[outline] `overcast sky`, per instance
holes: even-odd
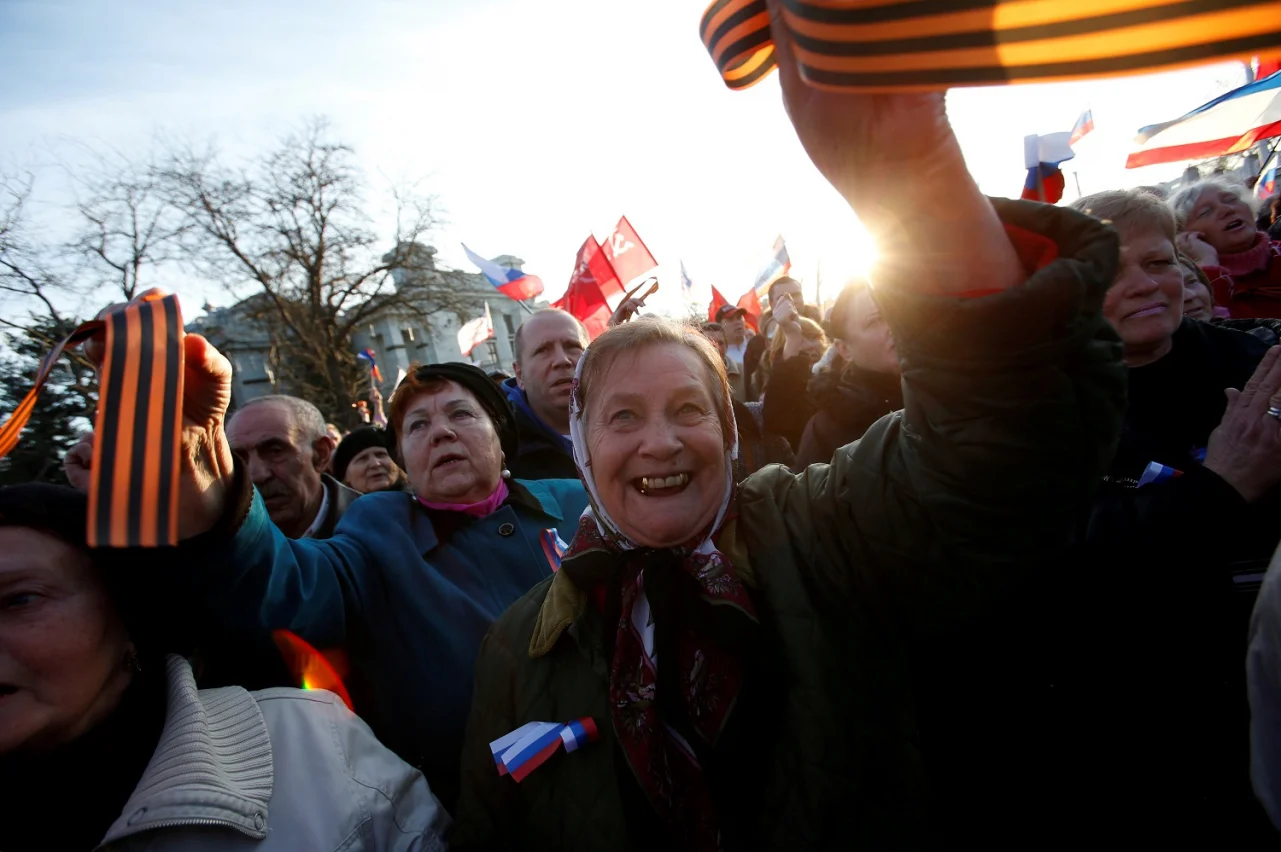
[[[773,77],[744,94],[725,90],[696,35],[701,5],[673,0],[622,2],[482,0],[273,0],[178,3],[165,0],[2,0],[0,12],[0,167],[33,169],[46,222],[62,195],[47,152],[69,137],[128,150],[144,148],[157,130],[198,140],[216,139],[226,151],[247,155],[262,150],[307,116],[328,115],[377,188],[392,180],[422,178],[449,218],[433,238],[443,260],[469,270],[459,241],[488,256],[515,254],[559,296],[569,279],[576,250],[589,231],[604,236],[625,213],[663,265],[667,306],[678,300],[677,267],[682,258],[703,299],[712,283],[733,300],[749,286],[779,232],[786,236],[798,272],[812,289],[814,267],[822,259],[826,286],[867,261],[868,248],[851,213],[811,167],[786,120]],[[949,108],[971,168],[986,193],[1017,196],[1023,180],[1022,136],[1068,129],[1082,109],[1093,108],[1097,128],[1065,170],[1078,172],[1084,192],[1163,180],[1181,171],[1177,165],[1126,173],[1123,162],[1137,127],[1175,117],[1245,80],[1239,63],[1170,74],[1081,84],[953,91]],[[183,298],[227,305],[232,293],[200,290]]]

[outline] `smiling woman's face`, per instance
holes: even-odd
[[[501,480],[502,456],[500,441],[491,418],[469,390],[453,382],[443,380],[438,384],[425,390],[409,402],[399,428],[399,445],[410,482],[418,496],[428,501],[467,504],[479,502],[493,494]]]
[[[1191,209],[1183,230],[1202,233],[1205,239],[1219,254],[1240,252],[1252,248],[1258,234],[1254,217],[1249,207],[1234,193],[1214,188],[1203,191]]]
[[[689,544],[712,524],[724,498],[726,483],[726,444],[713,393],[712,378],[698,354],[686,346],[674,343],[658,343],[618,354],[595,385],[598,390],[587,403],[585,433],[589,458],[602,506],[626,536],[642,547],[660,548]]]
[[[1121,262],[1117,277],[1105,296],[1103,313],[1123,340],[1126,364],[1139,366],[1159,359],[1172,347],[1172,337],[1181,322],[1184,293],[1182,267],[1177,261],[1173,242],[1159,230],[1126,230],[1121,233]]]
[[[130,671],[124,662],[130,647],[128,636],[87,554],[46,533],[28,527],[0,526],[0,755],[20,749],[41,750],[69,742],[89,730],[116,706],[129,683]]]

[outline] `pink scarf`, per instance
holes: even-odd
[[[1220,254],[1220,265],[1226,269],[1234,278],[1248,275],[1267,268],[1272,251],[1271,244],[1266,234],[1259,232],[1255,244],[1250,248],[1241,252]]]
[[[476,517],[485,517],[491,514],[499,508],[509,495],[509,490],[505,479],[500,479],[497,488],[489,497],[479,502],[468,504],[430,502],[421,497],[417,497],[421,504],[432,510],[453,511]]]

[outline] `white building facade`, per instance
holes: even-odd
[[[512,372],[516,330],[534,312],[549,307],[542,298],[521,303],[504,296],[480,274],[454,273],[442,279],[466,306],[467,314],[461,321],[450,311],[434,309],[432,305],[417,306],[430,317],[394,306],[376,314],[355,331],[352,342],[354,352],[373,349],[383,380],[380,390],[389,398],[401,370],[408,371],[410,365],[454,361],[469,362],[488,372]],[[207,313],[189,324],[186,330],[203,334],[230,359],[233,369],[233,409],[254,398],[270,394],[291,392],[278,381],[272,366],[276,358],[269,335],[249,317],[264,297],[261,293],[226,308],[206,308]],[[474,349],[470,358],[464,358],[456,337],[463,322],[481,316],[487,303],[494,325],[494,337]],[[494,262],[519,269],[524,261],[505,255],[494,258]],[[391,273],[396,287],[402,286],[401,269]],[[424,246],[424,250],[434,256],[434,249]]]

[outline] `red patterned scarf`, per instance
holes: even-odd
[[[698,549],[623,549],[602,534],[594,517],[586,513],[560,568],[579,586],[589,591],[606,618],[605,631],[613,631],[613,653],[609,671],[609,696],[613,728],[637,780],[678,846],[701,851],[720,849],[720,835],[712,797],[697,753],[714,748],[742,688],[746,666],[736,645],[757,624],[754,606],[727,557],[713,547],[709,535]]]

